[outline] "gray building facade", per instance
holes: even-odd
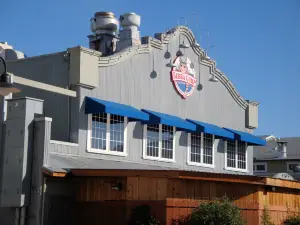
[[[295,168],[300,166],[300,137],[287,137],[277,138],[272,135],[266,136],[261,137],[267,139],[267,146],[255,146],[253,152],[254,163],[253,164],[253,174],[259,176],[268,176],[273,177],[282,176],[283,178],[290,179],[300,180],[300,173],[299,169]]]
[[[112,33],[116,19],[112,16],[104,17],[112,20],[103,27],[96,26],[94,34],[90,36],[90,48],[74,47],[63,52],[16,60],[8,62],[8,70],[16,76],[15,82],[22,91],[8,100],[3,99],[1,157],[1,177],[0,219],[11,225],[16,219],[21,224],[26,213],[28,224],[53,224],[45,222],[47,217],[47,198],[43,196],[50,192],[70,203],[75,199],[69,198],[73,183],[68,183],[70,192],[66,192],[62,184],[45,178],[43,171],[68,172],[74,169],[115,169],[184,170],[253,175],[253,145],[263,145],[263,142],[251,134],[258,125],[258,102],[244,100],[224,73],[216,68],[216,62],[209,58],[196,42],[194,34],[188,27],[179,26],[165,33],[159,33],[152,37],[139,37],[139,17],[134,14],[125,14],[120,19],[123,28],[120,32],[118,40]],[[98,99],[104,109],[98,113],[110,116],[109,124],[105,129],[119,129],[114,127],[113,114],[124,116],[124,131],[120,140],[123,150],[105,151],[91,147],[92,138],[114,145],[113,138],[114,133],[106,131],[106,138],[92,136],[98,128],[94,116],[87,112],[87,98]],[[164,122],[158,128],[156,148],[159,156],[150,155],[149,144],[150,132],[149,127],[154,123],[143,119],[137,119],[125,110],[129,108],[140,115],[151,116],[146,110],[157,112],[155,117]],[[200,144],[193,146],[194,134],[199,127],[213,139],[205,154],[205,134],[198,136]],[[193,75],[183,77],[178,75],[178,80],[174,80],[174,74],[182,74],[185,68]],[[173,69],[181,66],[181,60],[186,62],[182,71],[172,73]],[[185,85],[188,96],[181,96],[182,85]],[[244,143],[245,151],[239,154],[239,143]],[[164,152],[170,151],[171,157],[163,157]],[[174,127],[173,131],[163,131],[164,125],[166,130]],[[101,13],[94,18],[102,20]],[[235,146],[226,146],[230,140]],[[163,147],[165,143],[169,143],[172,147]],[[199,161],[192,157],[199,154]],[[166,133],[172,137],[164,139]],[[187,130],[185,126],[196,127]],[[209,163],[203,163],[206,156]],[[177,122],[184,125],[175,126]],[[190,121],[202,122],[197,124]]]

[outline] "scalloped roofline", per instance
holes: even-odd
[[[172,40],[173,37],[180,34],[185,36],[189,43],[192,44],[196,40],[194,35],[192,31],[188,27],[184,26],[178,26],[165,33],[159,33],[155,36],[160,38],[159,39],[152,37],[147,36],[142,38],[142,45],[127,48],[111,56],[103,57],[99,57],[99,67],[103,67],[112,66],[119,63],[125,59],[134,55],[141,54],[149,54],[152,47],[163,50],[165,44],[169,44]],[[224,86],[226,88],[233,98],[241,108],[246,109],[249,104],[257,106],[260,104],[258,102],[246,100],[241,96],[232,83],[224,73],[216,67],[216,61],[210,59],[205,51],[199,47],[191,46],[195,54],[197,54],[200,58],[199,57],[200,64],[204,65],[210,68],[210,74],[215,76]],[[87,49],[84,50],[87,51]]]

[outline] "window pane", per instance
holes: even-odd
[[[105,150],[106,150],[106,140],[107,122],[107,114],[105,113],[102,113],[98,114],[92,114],[92,127],[91,144],[92,148],[96,149]]]
[[[201,133],[191,133],[191,162],[201,163]]]
[[[235,141],[227,141],[227,166],[230,167],[234,168],[236,167],[235,154]]]
[[[209,134],[204,134],[203,139],[203,163],[208,164],[212,164],[213,162],[212,163],[213,151],[213,135]]]
[[[289,164],[289,170],[293,170],[294,168],[295,167],[299,165],[297,164]]]
[[[157,124],[153,125],[147,125],[147,156],[155,157],[159,157],[159,125]]]
[[[115,115],[110,115],[110,151],[124,152],[124,128],[125,130],[124,118],[123,116]]]
[[[238,145],[237,148],[238,146],[237,152],[238,156],[237,157],[238,162],[237,163],[239,169],[246,169],[246,143],[241,141],[238,141]]]
[[[173,159],[173,139],[174,135],[173,128],[172,126],[162,125],[162,154],[161,156],[162,158]]]
[[[259,171],[264,171],[265,169],[265,165],[263,164],[258,164],[260,165],[256,165],[256,170]]]

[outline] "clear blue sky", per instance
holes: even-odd
[[[255,134],[273,134],[280,137],[289,136],[300,136],[300,5],[300,0],[294,0],[187,0],[183,1],[155,0],[150,1],[134,0],[112,0],[108,1],[94,0],[53,0],[49,1],[35,0],[19,1],[1,0],[1,18],[0,41],[7,41],[17,49],[30,56],[61,51],[77,45],[87,46],[88,40],[86,36],[90,34],[89,25],[89,20],[96,11],[112,11],[118,16],[125,12],[136,12],[142,16],[141,29],[142,36],[148,36],[177,25],[178,18],[184,16],[187,20],[187,24],[191,29],[196,30],[195,19],[191,14],[198,14],[198,35],[204,35],[201,43],[204,44],[205,39],[204,31],[209,29],[210,33],[209,42],[217,47],[210,49],[210,56],[217,61],[217,65],[231,80],[242,96],[246,99],[256,100],[261,103],[259,110],[259,126]]]

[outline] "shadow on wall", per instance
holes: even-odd
[[[225,141],[224,141],[220,139],[218,139],[218,143],[217,150],[218,153],[225,153]]]
[[[185,146],[187,146],[187,143],[188,133],[184,132],[180,132],[179,142],[179,146],[187,147]]]
[[[88,128],[88,114],[85,114],[85,99],[84,99],[80,107],[79,114],[79,122],[78,120],[79,124],[77,125],[79,125],[79,129],[82,130],[87,130]]]
[[[143,139],[143,124],[142,124],[139,122],[135,122],[133,132],[133,138],[136,139]]]
[[[78,185],[76,180],[62,179],[59,180],[55,179],[47,179],[47,190],[45,194],[44,219],[44,225],[55,225],[59,224],[68,225],[72,225],[76,224],[76,214],[77,214],[76,210],[77,206],[76,201],[76,197],[77,189]]]

